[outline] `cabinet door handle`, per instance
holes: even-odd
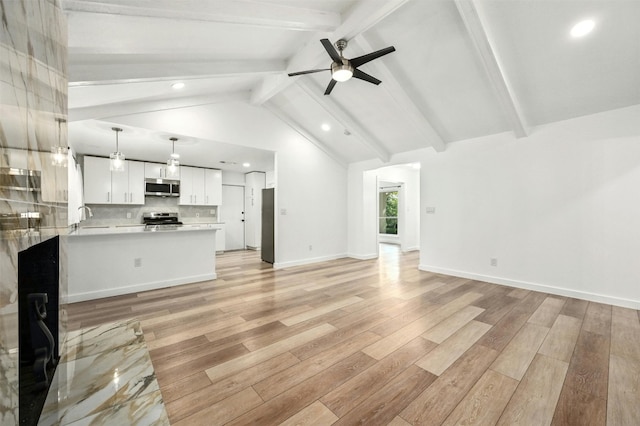
[[[107,202],[110,202],[110,192],[107,192]]]
[[[129,200],[131,204],[133,202],[133,198],[132,191],[129,196]]]

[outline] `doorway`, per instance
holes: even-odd
[[[220,213],[219,216],[219,221],[225,223],[225,250],[245,250],[244,197],[244,187],[233,185],[222,185],[222,191],[223,205],[219,206]]]
[[[380,255],[381,243],[397,245],[401,252],[418,251],[420,244],[420,171],[419,163],[411,163],[383,167],[363,172],[363,186],[366,190],[364,202],[367,235],[366,240],[372,254],[374,247],[376,255]]]

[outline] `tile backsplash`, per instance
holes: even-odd
[[[179,219],[184,223],[214,223],[218,222],[218,206],[179,206],[177,198],[171,198],[147,196],[145,199],[145,205],[87,205],[92,209],[93,217],[81,221],[80,226],[105,226],[128,225],[137,225],[142,224],[142,218],[145,212],[178,212]]]

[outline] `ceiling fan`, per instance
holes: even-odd
[[[327,87],[324,94],[329,95],[337,83],[347,81],[352,77],[366,81],[376,85],[380,85],[381,81],[370,75],[358,69],[359,66],[385,55],[395,51],[395,48],[392,46],[364,55],[352,59],[348,59],[343,56],[343,51],[347,46],[347,41],[343,39],[338,40],[335,44],[338,50],[336,50],[328,39],[321,39],[320,41],[333,61],[330,68],[309,70],[291,73],[288,74],[290,77],[300,75],[320,72],[330,70],[332,78]]]

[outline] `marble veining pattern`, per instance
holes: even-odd
[[[60,0],[0,0],[0,167],[21,168],[42,172],[40,193],[0,187],[0,214],[4,217],[35,211],[42,215],[42,225],[48,229],[33,230],[25,225],[17,229],[0,226],[0,425],[17,425],[19,416],[18,286],[18,252],[53,237],[67,233],[67,169],[51,166],[50,153],[53,146],[67,145],[67,126],[58,126],[67,116],[67,26]],[[66,295],[66,250],[61,246],[60,259],[60,300],[64,302]],[[64,338],[66,315],[62,306],[60,314],[60,335]]]
[[[169,423],[146,344],[138,321],[132,320],[124,322],[109,324],[69,333],[65,346],[61,363],[56,371],[39,423],[43,426],[57,425],[128,424],[141,425],[145,424],[162,425]]]

